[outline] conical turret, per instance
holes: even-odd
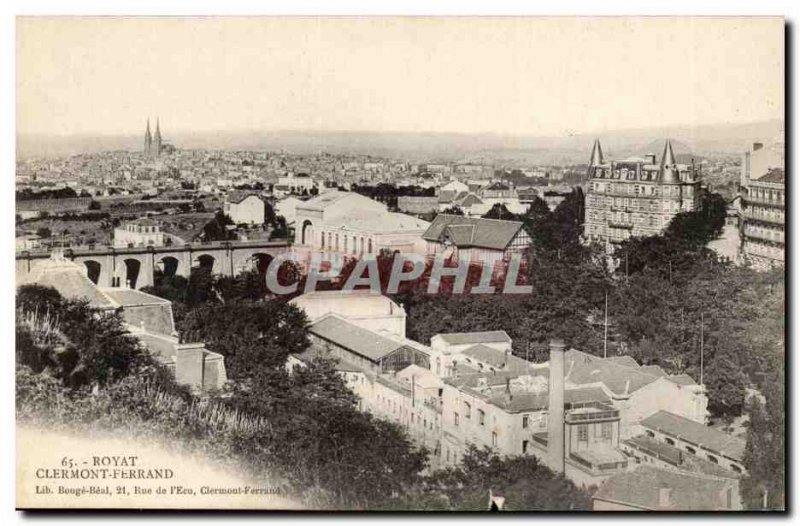
[[[603,155],[599,139],[596,139],[593,146],[587,171],[588,178],[594,176],[594,168],[603,164]]]
[[[595,166],[602,165],[604,161],[603,159],[603,155],[599,139],[596,139],[593,146],[589,164],[590,167]]]
[[[679,182],[678,172],[675,157],[670,139],[667,139],[665,144],[664,151],[662,155],[661,166],[661,182],[668,183],[675,183]]]

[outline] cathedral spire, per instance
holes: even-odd
[[[158,116],[157,118],[156,128],[153,143],[153,149],[152,153],[157,156],[161,154],[162,148],[162,138],[160,130],[160,124]]]
[[[150,129],[150,123],[148,117],[146,125],[146,130],[144,140],[144,152],[146,155],[150,154],[152,146],[152,137]]]

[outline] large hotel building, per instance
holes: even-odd
[[[741,197],[742,217],[743,221],[741,231],[743,256],[757,269],[766,269],[784,265],[785,253],[785,196],[784,141],[780,138],[771,144],[754,143],[750,151],[746,152],[742,166]]]
[[[612,243],[618,243],[633,238],[660,234],[676,214],[692,211],[699,207],[701,194],[701,175],[699,167],[677,163],[671,143],[668,139],[659,164],[655,154],[605,162],[599,140],[595,140],[588,169],[585,226],[584,235],[589,242],[600,242],[610,248]]]

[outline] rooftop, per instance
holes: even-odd
[[[309,331],[315,335],[358,354],[374,362],[378,361],[404,346],[403,344],[382,336],[374,332],[357,326],[336,315],[329,314],[319,319],[310,325]]]
[[[745,441],[699,423],[666,411],[659,411],[640,421],[642,426],[671,435],[681,440],[689,442],[730,458],[739,461],[743,460],[745,447]]]
[[[620,473],[611,477],[600,486],[592,498],[625,504],[645,510],[698,511],[726,509],[725,494],[726,490],[733,487],[732,481],[726,479],[659,468],[643,465],[632,471]],[[664,503],[660,502],[661,489],[668,489],[669,499]]]
[[[440,242],[450,241],[459,247],[476,247],[503,250],[512,242],[522,228],[522,222],[468,217],[439,213],[422,236],[424,240]]]
[[[435,335],[434,338],[439,337],[447,343],[451,345],[477,344],[496,343],[511,343],[511,339],[505,331],[502,330],[498,331],[486,331],[459,333],[443,333]]]

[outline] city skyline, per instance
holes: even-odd
[[[496,134],[506,136],[550,136],[598,133],[612,129],[634,129],[643,121],[669,126],[700,126],[782,119],[784,108],[783,65],[783,31],[774,31],[781,18],[647,18],[496,18],[475,23],[471,18],[20,18],[17,22],[17,129],[19,135],[128,135],[148,114],[170,123],[170,133],[300,130],[411,133]],[[198,50],[198,41],[209,45]]]

